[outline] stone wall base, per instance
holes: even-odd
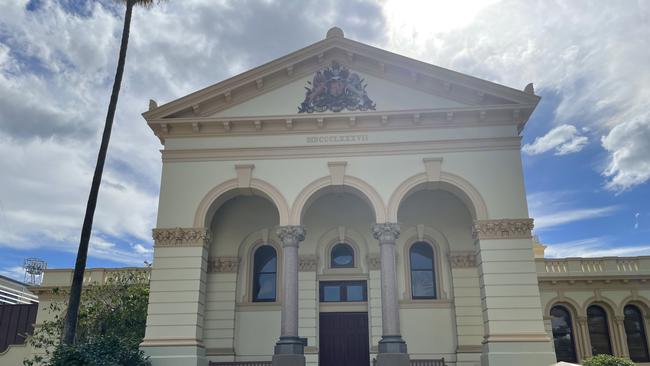
[[[484,366],[547,366],[557,363],[556,358],[552,348],[550,342],[528,342],[524,341],[508,342],[499,341],[501,342],[488,342],[483,344],[483,351],[481,355],[481,365]]]
[[[379,353],[377,356],[377,361],[376,366],[410,366],[410,362],[409,355],[405,353]]]
[[[141,348],[150,359],[152,366],[208,366],[208,361],[205,354],[205,350],[203,347],[195,346],[141,346]]]
[[[272,359],[272,366],[305,366],[306,361],[304,355],[294,354],[275,354]]]

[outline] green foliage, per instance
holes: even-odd
[[[63,344],[56,348],[50,362],[51,366],[114,366],[118,365],[139,366],[146,366],[150,365],[143,352],[127,344],[119,338],[112,335],[92,338],[88,342],[71,346]]]
[[[635,363],[627,359],[613,356],[604,354],[602,354],[590,358],[583,361],[583,366],[635,366]]]
[[[86,286],[82,294],[75,344],[69,347],[61,342],[66,305],[63,299],[67,299],[67,294],[58,289],[53,290],[53,297],[62,299],[52,302],[49,308],[50,313],[54,315],[53,320],[43,322],[30,339],[30,344],[40,352],[22,363],[26,366],[142,366],[150,364],[138,347],[144,336],[146,320],[149,290],[148,271],[144,270],[111,273],[106,283]]]

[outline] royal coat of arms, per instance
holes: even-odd
[[[323,112],[329,110],[335,112],[339,112],[345,109],[352,111],[360,111],[375,110],[375,104],[368,96],[366,90],[367,85],[359,75],[350,71],[333,60],[331,66],[318,71],[314,76],[313,81],[308,83],[305,99],[298,108],[298,113],[304,113]]]

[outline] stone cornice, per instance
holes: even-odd
[[[208,229],[202,228],[182,228],[179,227],[175,228],[161,228],[153,229],[154,247],[181,247],[208,246],[210,239],[210,233]]]
[[[519,105],[496,105],[486,106],[407,110],[371,112],[357,112],[330,114],[302,114],[237,117],[194,117],[170,118],[150,120],[148,124],[161,141],[168,137],[191,137],[257,135],[268,135],[306,133],[320,134],[325,133],[354,133],[391,130],[476,127],[486,126],[517,125],[520,119],[513,117],[515,113],[523,108],[534,108],[534,105],[525,106]],[[350,125],[350,119],[354,119],[355,123]]]
[[[522,219],[507,219],[485,220],[478,220],[474,222],[473,231],[474,238],[479,240],[498,239],[527,239],[532,238],[533,219],[526,218]]]
[[[208,260],[208,266],[207,273],[237,273],[239,268],[240,261],[239,257],[227,257],[210,257]]]
[[[466,251],[457,251],[455,252],[451,252],[449,256],[450,263],[452,268],[471,268],[477,266],[476,260],[476,256],[474,252]]]
[[[431,141],[416,141],[372,143],[373,142],[328,144],[310,146],[305,144],[301,146],[286,146],[235,148],[192,149],[162,150],[162,160],[166,162],[189,161],[224,161],[253,159],[257,160],[291,158],[301,157],[306,158],[330,156],[334,157],[367,156],[374,155],[378,156],[408,154],[429,154],[450,152],[509,150],[519,150],[521,137],[503,137],[501,138],[453,139]],[[341,135],[355,137],[359,135],[345,135]]]
[[[299,271],[302,272],[311,272],[316,271],[318,263],[318,257],[315,255],[301,255],[299,258]]]

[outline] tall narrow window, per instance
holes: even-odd
[[[601,307],[597,305],[592,305],[587,310],[588,327],[592,351],[593,356],[600,354],[612,354],[611,343],[607,315],[606,311]]]
[[[635,305],[627,305],[624,309],[624,323],[630,359],[635,362],[649,362],[650,358],[643,317],[641,312]]]
[[[435,299],[436,295],[435,278],[434,255],[432,246],[425,242],[417,242],[411,246],[409,252],[410,260],[411,290],[413,299]]]
[[[253,302],[272,302],[276,300],[277,265],[277,254],[274,248],[269,245],[265,245],[258,248],[254,253],[253,276]]]
[[[577,360],[575,348],[574,331],[573,333],[572,321],[570,313],[565,307],[557,305],[553,307],[550,312],[553,336],[555,348],[556,358],[558,362],[562,361],[567,362],[576,362]]]
[[[354,252],[353,248],[349,245],[345,243],[338,243],[332,247],[331,254],[331,268],[352,268],[355,266],[354,259]]]

